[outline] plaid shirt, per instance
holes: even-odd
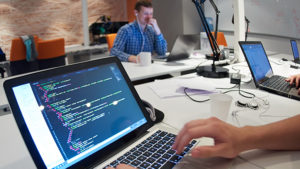
[[[110,55],[112,56],[116,56],[122,61],[128,61],[128,57],[131,55],[137,55],[141,52],[151,52],[155,51],[159,56],[164,56],[166,52],[167,48],[167,44],[162,34],[158,35],[156,35],[154,30],[151,26],[147,26],[144,31],[142,36],[138,23],[135,21],[131,23],[124,26],[119,30],[112,49]],[[143,46],[143,42],[144,40],[144,44]]]

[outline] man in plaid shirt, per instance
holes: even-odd
[[[112,56],[116,56],[122,61],[137,62],[138,57],[136,56],[141,52],[149,52],[153,53],[155,51],[157,55],[164,57],[167,49],[167,45],[166,41],[163,36],[157,23],[156,19],[153,18],[153,10],[151,2],[144,0],[139,0],[135,6],[135,10],[136,20],[133,22],[124,26],[119,30],[112,49],[110,55]]]

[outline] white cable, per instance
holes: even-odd
[[[136,19],[138,24],[139,30],[142,36],[142,42],[141,51],[139,52],[143,52],[145,41],[142,29],[140,25],[139,21],[137,17],[138,14],[136,14]],[[147,26],[147,25],[146,24],[146,26]]]

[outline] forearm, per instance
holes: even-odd
[[[117,57],[122,61],[130,61],[127,59],[131,56],[130,55],[117,49],[118,48],[112,48],[110,54],[112,56],[116,56]]]
[[[252,149],[257,149],[280,150],[300,150],[300,143],[299,145],[300,139],[300,115],[273,123],[267,125],[254,127],[250,126],[244,127],[240,129],[240,134],[242,135],[240,138],[240,145],[239,147],[240,151],[244,151]]]
[[[157,54],[162,56],[163,54],[164,56],[167,50],[167,43],[162,34],[158,35],[156,35],[155,44],[155,51]]]

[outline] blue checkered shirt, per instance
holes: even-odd
[[[110,53],[111,56],[116,56],[122,61],[128,61],[128,57],[131,55],[137,55],[141,52],[152,52],[153,55],[154,50],[158,56],[164,56],[166,52],[167,48],[167,44],[162,34],[158,35],[156,35],[154,30],[152,26],[147,25],[144,32],[143,31],[144,41],[144,46],[143,43],[143,38],[137,22],[135,21],[131,23],[124,26],[119,30]]]

